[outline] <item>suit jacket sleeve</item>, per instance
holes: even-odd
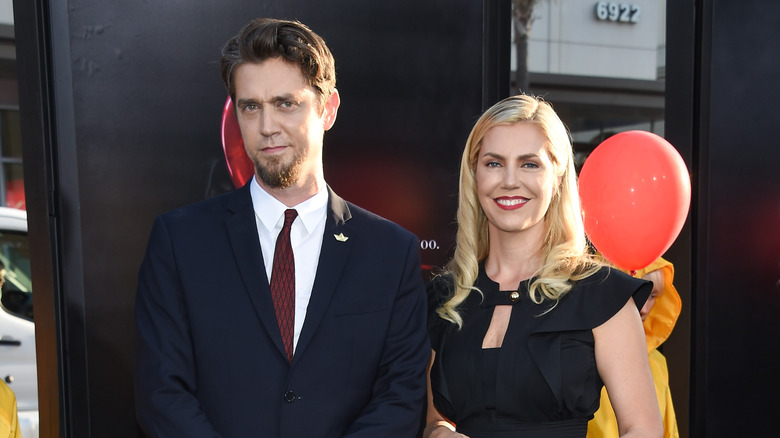
[[[409,243],[403,276],[396,294],[390,325],[385,340],[379,372],[374,385],[372,398],[344,436],[351,438],[363,437],[417,437],[422,416],[426,385],[425,370],[430,354],[430,346],[426,329],[427,303],[424,285],[422,279],[418,240],[412,236]]]
[[[201,410],[194,394],[198,389],[185,302],[168,230],[163,219],[159,217],[154,223],[145,258],[140,270],[135,312],[137,329],[135,375],[135,401],[137,418],[141,427],[149,437],[163,437],[214,438],[220,437]]]

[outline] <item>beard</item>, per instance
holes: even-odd
[[[298,181],[301,173],[303,161],[303,155],[301,151],[297,151],[290,162],[286,163],[282,162],[281,157],[270,157],[265,165],[261,164],[259,160],[254,162],[255,173],[267,187],[277,189],[282,189],[290,187]]]

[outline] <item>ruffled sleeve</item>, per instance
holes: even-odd
[[[569,331],[578,330],[589,330],[599,326],[611,318],[632,298],[638,310],[642,308],[652,290],[652,282],[632,277],[616,269],[605,267],[588,278],[578,281],[570,292],[564,296],[552,311],[540,317],[540,322],[533,333]]]
[[[583,409],[589,416],[596,410],[602,383],[597,374],[595,360],[591,363],[593,380],[584,377],[571,380],[571,376],[565,375],[561,359],[562,333],[588,332],[604,323],[617,313],[632,297],[638,310],[643,306],[652,289],[652,282],[634,278],[616,269],[605,267],[593,275],[576,283],[571,291],[564,296],[552,310],[537,318],[537,322],[528,340],[529,351],[550,388],[560,404],[564,407],[569,399],[585,404],[576,410]],[[587,400],[582,394],[592,395],[592,400]],[[591,371],[584,374],[591,375]]]

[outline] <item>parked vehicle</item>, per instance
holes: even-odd
[[[5,281],[0,281],[0,376],[14,392],[17,400],[18,414],[23,438],[39,438],[39,427],[37,387],[37,374],[34,324],[33,320],[32,285],[30,274],[29,249],[27,234],[27,216],[25,211],[6,207],[0,207],[0,276]]]

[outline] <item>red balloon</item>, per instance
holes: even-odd
[[[686,219],[690,203],[690,179],[686,166],[676,149],[664,139],[652,133],[641,131],[626,131],[608,138],[592,152],[582,167],[579,177],[579,191],[581,197],[585,230],[592,243],[603,256],[622,269],[631,271],[644,268],[667,251],[678,235]]]
[[[235,187],[242,187],[254,174],[254,166],[246,153],[236,114],[232,100],[228,96],[223,109],[221,128],[222,144],[228,170],[232,181]]]

